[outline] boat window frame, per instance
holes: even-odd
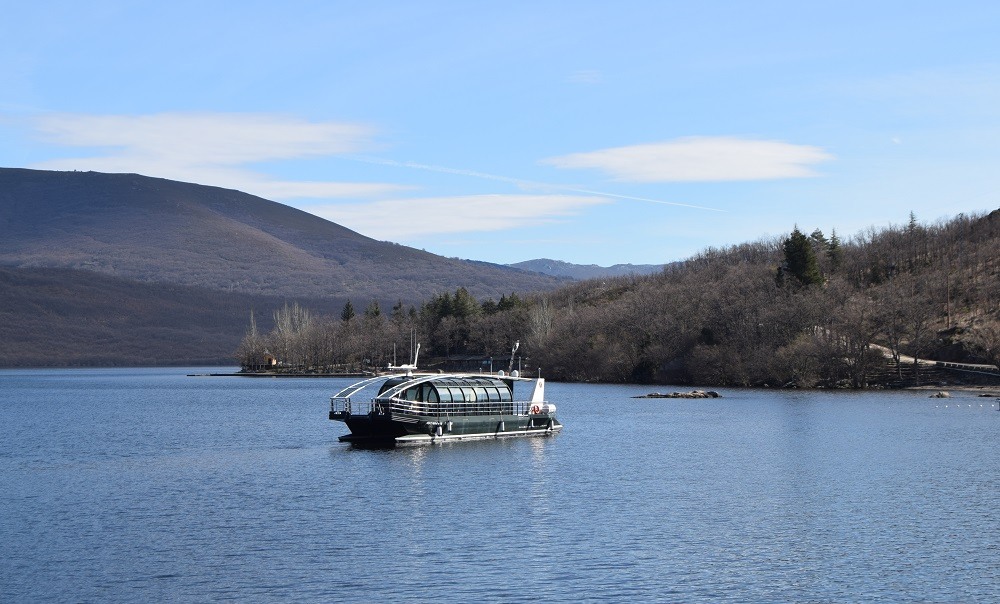
[[[434,389],[438,397],[441,404],[449,404],[453,402],[453,401],[450,389],[446,387],[439,387],[435,385]]]
[[[425,402],[432,404],[438,404],[441,402],[437,388],[434,387],[433,384],[425,383],[422,392],[423,397]]]
[[[477,402],[489,402],[491,399],[488,392],[486,386],[482,385],[477,385],[473,387],[477,398]]]

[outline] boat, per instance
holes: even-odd
[[[411,365],[389,366],[390,373],[356,382],[331,397],[329,419],[346,423],[351,433],[338,437],[340,441],[365,446],[390,446],[518,437],[548,436],[558,433],[562,428],[555,415],[556,406],[545,400],[545,381],[542,377],[529,378],[521,377],[518,371],[488,373],[420,373],[415,362]],[[364,396],[365,391],[374,392],[377,385],[377,393],[370,399]],[[520,393],[529,389],[530,395],[519,400]]]

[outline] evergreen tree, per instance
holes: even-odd
[[[835,272],[840,268],[843,260],[843,251],[841,247],[840,240],[835,231],[833,229],[827,248],[826,253],[830,263],[831,270]]]
[[[494,315],[498,310],[498,306],[496,302],[491,298],[485,301],[481,304],[481,308],[484,315]]]
[[[811,240],[795,227],[789,238],[785,240],[783,246],[785,262],[779,274],[779,283],[785,283],[785,275],[792,277],[800,286],[809,286],[823,283],[823,278],[819,268],[815,252]]]
[[[516,308],[522,304],[520,299],[514,292],[509,297],[502,295],[500,300],[497,305],[497,311],[507,311]]]
[[[350,300],[348,300],[343,308],[341,315],[342,321],[346,323],[350,321],[355,315],[355,311],[353,306]]]
[[[435,313],[437,319],[440,320],[453,314],[452,301],[451,296],[449,292],[445,292],[432,300],[432,309]]]
[[[397,322],[401,322],[405,317],[405,308],[402,299],[399,299],[395,305],[393,306],[391,315],[393,320]]]
[[[467,319],[476,315],[480,311],[480,306],[473,296],[469,293],[467,289],[463,287],[459,287],[455,292],[452,302],[452,315],[460,319]]]
[[[825,236],[821,230],[817,228],[810,234],[810,238],[814,244],[814,248],[819,249],[823,249],[828,245],[828,241]]]

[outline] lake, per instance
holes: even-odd
[[[931,399],[928,392],[819,392],[722,389],[720,400],[633,399],[655,387],[548,383],[547,393],[565,427],[556,437],[458,443],[391,450],[361,450],[336,441],[346,426],[327,420],[329,397],[350,380],[187,377],[210,369],[0,370],[0,601],[440,601],[915,602],[1000,602],[1000,413],[997,400],[954,391],[951,399]]]

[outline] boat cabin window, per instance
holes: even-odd
[[[424,383],[409,388],[402,392],[399,398],[410,401],[426,402],[435,403],[439,402],[439,397],[437,389],[430,384]]]
[[[512,402],[512,388],[508,382],[492,377],[476,377],[452,377],[436,378],[430,381],[420,383],[404,389],[398,396],[400,399],[430,403],[449,403],[459,405],[466,403]],[[392,387],[404,384],[412,378],[401,377],[391,379],[381,388],[380,393]]]

